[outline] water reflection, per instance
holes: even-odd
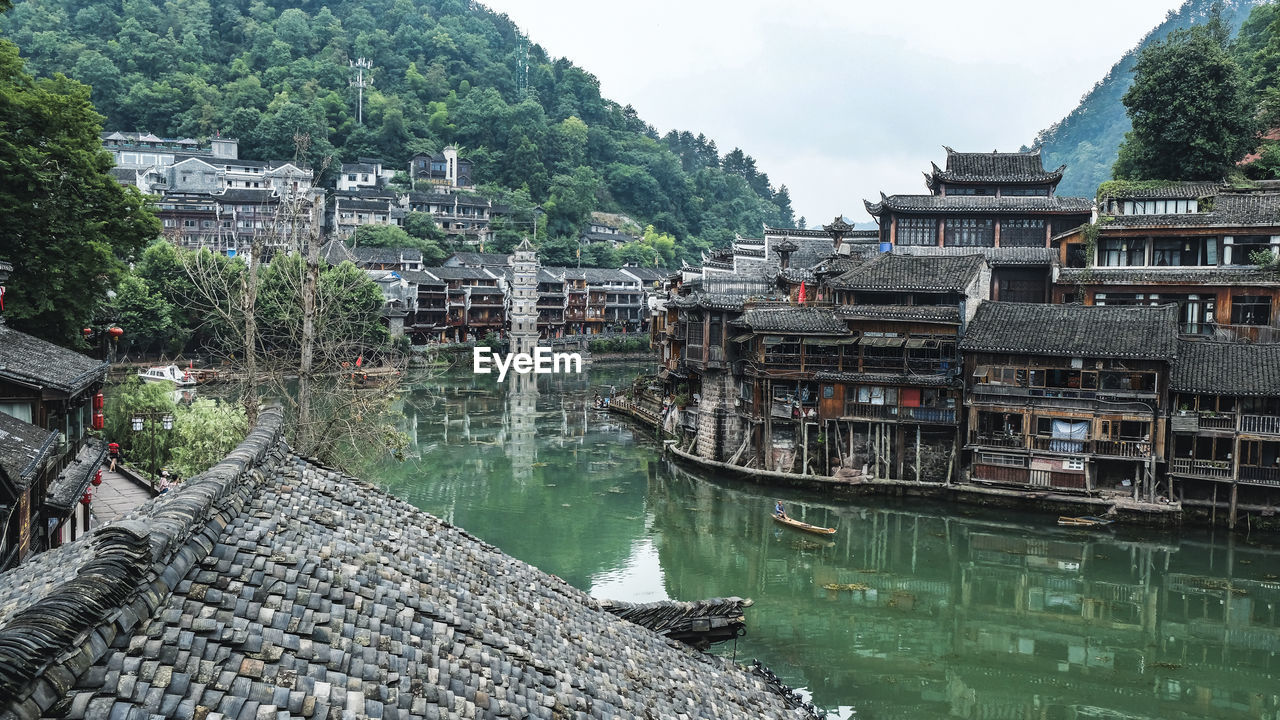
[[[757,601],[748,616],[749,634],[735,647],[739,659],[758,657],[792,685],[806,687],[823,707],[852,709],[863,718],[1280,718],[1280,639],[1277,547],[1195,531],[1166,536],[1130,530],[1098,531],[1057,528],[1051,518],[882,501],[851,505],[788,490],[746,487],[701,477],[655,460],[656,444],[589,406],[589,381],[555,378],[500,388],[463,373],[415,389],[405,400],[405,429],[413,432],[415,460],[386,468],[383,479],[392,490],[509,552],[599,596],[636,601],[741,595]],[[832,540],[779,527],[767,515],[774,496],[785,498],[792,515],[813,524],[840,528]],[[635,369],[596,368],[591,383],[622,385]]]

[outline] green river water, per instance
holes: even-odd
[[[467,370],[416,380],[403,397],[404,429],[412,439],[407,461],[382,465],[375,479],[403,498],[597,597],[638,602],[736,595],[753,599],[745,636],[712,649],[743,662],[758,659],[837,718],[1242,718],[1280,720],[1280,538],[1186,530],[1175,534],[1129,527],[1089,531],[1058,528],[1053,517],[869,497],[855,502],[827,501],[820,495],[713,478],[663,462],[658,442],[624,420],[590,409],[592,393],[612,385],[624,386],[643,366],[600,364],[580,376],[545,376],[501,384]],[[779,496],[794,517],[840,528],[832,542],[775,526],[768,514]]]

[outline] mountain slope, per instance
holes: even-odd
[[[531,210],[518,227],[529,230],[535,202],[548,214],[538,230],[573,237],[591,209],[622,211],[677,237],[686,257],[709,245],[724,243],[736,233],[757,235],[761,224],[791,224],[790,200],[740,149],[721,155],[711,140],[689,133],[672,133],[663,139],[631,109],[602,97],[595,77],[565,59],[552,59],[507,17],[465,0],[180,0],[22,0],[0,18],[0,30],[19,46],[35,75],[63,72],[92,86],[94,101],[109,128],[146,131],[172,137],[236,136],[248,158],[293,158],[295,132],[309,133],[313,161],[330,153],[340,162],[370,155],[402,168],[412,155],[456,143],[474,163],[474,177],[515,191],[503,195],[504,202]],[[350,62],[360,57],[372,62],[360,123]]]
[[[1121,99],[1131,84],[1133,68],[1141,51],[1150,45],[1160,41],[1176,30],[1207,21],[1214,0],[1187,0],[1176,11],[1172,11],[1132,49],[1126,53],[1082,99],[1079,105],[1063,119],[1038,134],[1030,147],[1041,149],[1046,168],[1065,164],[1067,169],[1057,191],[1063,195],[1092,197],[1099,184],[1111,178],[1111,169],[1116,159],[1119,146],[1131,126]],[[1222,17],[1234,34],[1260,0],[1225,0],[1222,4]]]

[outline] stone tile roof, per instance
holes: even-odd
[[[1056,283],[1062,285],[1129,284],[1162,284],[1229,285],[1273,285],[1280,281],[1275,274],[1255,267],[1226,267],[1206,266],[1201,267],[1136,268],[1120,267],[1065,268],[1060,271]]]
[[[387,199],[348,197],[339,196],[335,198],[334,203],[336,208],[340,211],[354,211],[389,212],[391,209],[391,201]]]
[[[946,166],[945,170],[933,166],[934,176],[947,182],[1056,182],[1060,180],[1065,166],[1049,171],[1044,170],[1039,150],[1031,152],[981,153],[958,152],[944,146],[947,152]]]
[[[134,718],[419,717],[630,717],[803,718],[817,715],[763,672],[744,669],[720,657],[703,654],[611,615],[592,597],[377,489],[290,454],[279,438],[281,414],[268,410],[250,436],[226,461],[114,523],[0,576],[0,712],[31,719],[48,713],[91,720]]]
[[[27,488],[38,473],[41,465],[57,447],[57,433],[30,424],[4,413],[0,413],[0,470],[16,487],[19,492]]]
[[[582,270],[585,277],[589,284],[621,283],[626,284],[638,284],[639,281],[617,269],[599,268],[583,268]]]
[[[820,334],[846,336],[850,335],[847,325],[832,309],[801,306],[780,305],[748,308],[740,318],[732,323],[737,326],[747,328],[758,333]]]
[[[1155,187],[1130,187],[1120,186],[1114,188],[1099,199],[1131,199],[1144,198],[1167,199],[1196,199],[1217,194],[1223,187],[1222,182],[1204,181],[1178,181]]]
[[[780,276],[789,283],[799,285],[802,281],[812,286],[816,281],[816,275],[813,270],[806,268],[794,268],[790,267],[780,272]]]
[[[975,213],[1005,215],[1012,214],[1056,214],[1087,215],[1092,211],[1093,203],[1092,199],[1056,196],[1048,197],[1026,196],[904,195],[882,196],[881,203],[863,201],[868,213],[877,217],[888,211],[907,212],[926,212],[932,214],[970,214]]]
[[[920,256],[885,253],[877,256],[864,264],[830,280],[830,286],[839,289],[884,291],[963,292],[970,286],[981,270],[984,263],[983,256],[978,253],[963,255]]]
[[[1172,303],[1158,306],[1107,306],[1059,305],[987,301],[980,305],[960,344],[961,351],[1103,358],[1127,358],[1157,360],[1170,360],[1177,354],[1177,305]]]
[[[321,253],[325,260],[331,264],[338,264],[344,261],[350,261],[357,265],[366,264],[398,264],[402,262],[412,262],[421,263],[423,259],[421,251],[414,248],[389,248],[365,246],[351,247],[339,241],[331,241],[322,248]]]
[[[510,255],[497,253],[461,252],[455,252],[450,257],[445,259],[444,264],[450,266],[460,265],[474,267],[500,267],[509,265]]]
[[[643,282],[650,284],[655,281],[663,281],[670,275],[669,271],[652,268],[633,266],[622,267],[621,270],[637,277]]]
[[[273,189],[228,188],[216,193],[211,196],[223,203],[250,204],[275,204],[280,200]]]
[[[1271,227],[1280,226],[1280,192],[1221,192],[1214,199],[1212,210],[1203,212],[1155,215],[1123,215],[1109,216],[1101,225],[1104,230],[1111,227],[1124,228],[1162,228],[1224,226],[1234,227],[1251,226]]]
[[[1280,397],[1280,344],[1250,344],[1189,340],[1179,340],[1177,359],[1172,363],[1170,387],[1173,391],[1238,396]]]
[[[904,255],[931,256],[965,254],[981,254],[991,267],[1020,266],[1052,266],[1058,263],[1058,254],[1056,249],[1048,247],[1010,247],[968,248],[925,246],[895,246],[892,253]]]
[[[397,270],[396,273],[407,281],[422,286],[429,286],[442,287],[446,284],[443,280],[425,272],[415,271]]]
[[[101,467],[107,455],[107,449],[104,443],[96,439],[89,439],[58,476],[50,483],[44,501],[45,505],[65,513],[69,512],[86,491],[97,470]]]
[[[6,379],[21,385],[48,387],[72,395],[78,394],[93,384],[105,380],[109,364],[10,328],[0,318],[0,379]]]
[[[696,291],[686,295],[677,296],[666,303],[668,307],[683,308],[698,308],[720,310],[742,310],[744,303],[744,297],[740,295]]]
[[[835,311],[841,316],[848,319],[874,319],[960,323],[960,308],[952,305],[935,306],[905,305],[859,305],[839,305]]]
[[[481,268],[459,267],[431,267],[423,270],[427,273],[441,280],[482,280],[491,281],[495,279],[494,275]]]

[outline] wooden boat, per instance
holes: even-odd
[[[808,524],[791,518],[776,514],[772,514],[773,519],[780,524],[785,525],[803,531],[823,535],[831,535],[836,532],[836,528],[825,528]]]
[[[1079,516],[1077,517],[1063,516],[1058,517],[1058,525],[1063,526],[1082,527],[1105,526],[1111,524],[1112,520],[1107,519],[1094,516]]]

